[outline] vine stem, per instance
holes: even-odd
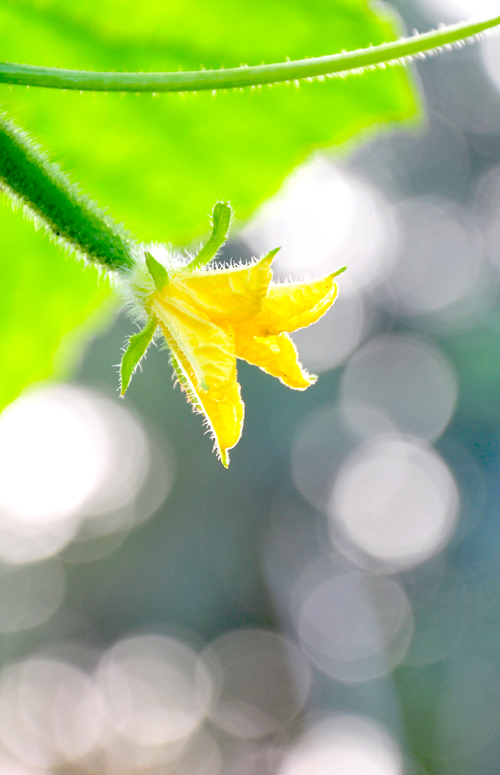
[[[469,39],[500,25],[500,15],[487,20],[462,23],[441,28],[429,32],[367,48],[328,56],[255,66],[244,66],[236,68],[182,72],[148,73],[128,73],[79,71],[0,62],[0,83],[50,88],[98,91],[141,92],[180,92],[223,89],[256,86],[324,76],[342,76],[355,73],[378,66],[403,64],[420,54],[433,53],[443,47]]]
[[[81,192],[60,169],[56,164],[51,163],[29,136],[0,113],[0,189],[9,196],[14,207],[21,205],[26,215],[48,231],[51,237],[68,249],[89,261],[110,270],[128,271],[135,265],[137,247],[132,237],[103,210]]]

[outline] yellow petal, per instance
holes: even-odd
[[[273,376],[277,377],[286,385],[295,389],[305,389],[316,381],[315,377],[307,373],[298,361],[298,354],[294,344],[286,332],[277,336],[261,337],[251,337],[237,330],[236,335],[236,356],[256,365]]]
[[[329,308],[333,303],[337,294],[337,287],[333,280],[335,275],[330,275],[322,279],[309,282],[293,284],[289,283],[277,284],[271,283],[261,311],[249,324],[248,332],[256,336],[264,337],[285,332],[290,332],[307,326],[317,321]]]
[[[194,410],[204,415],[211,430],[222,463],[227,468],[229,464],[228,450],[235,446],[241,436],[244,417],[244,405],[241,398],[239,385],[236,379],[236,368],[228,391],[224,399],[217,401],[212,398],[211,394],[200,388],[195,375],[189,363],[175,345],[171,346],[172,354],[172,362],[182,387],[193,406]]]
[[[255,316],[260,311],[272,277],[271,262],[274,254],[270,254],[253,265],[219,270],[201,270],[190,273],[180,272],[173,275],[169,283],[161,293],[160,297],[184,304],[197,311],[211,321],[217,323],[232,324],[244,322]]]
[[[235,372],[236,364],[234,337],[231,329],[226,330],[205,319],[180,303],[175,306],[167,296],[162,299],[154,299],[151,304],[151,308],[158,320],[167,342],[171,348],[175,343],[176,351],[180,351],[189,362],[201,388],[210,392],[214,399],[221,400],[228,391]]]
[[[239,383],[235,380],[231,385],[226,397],[221,401],[214,401],[206,391],[200,391],[199,398],[201,408],[211,428],[217,446],[221,461],[226,468],[229,464],[229,456],[228,451],[237,444],[241,436],[244,418],[244,405],[241,397]]]

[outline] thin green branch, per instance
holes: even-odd
[[[57,165],[50,163],[25,132],[21,131],[10,121],[0,115],[0,188],[11,197],[14,206],[21,204],[26,213],[42,226],[58,241],[71,250],[75,251],[88,260],[114,270],[126,270],[134,266],[136,246],[128,233],[87,197],[81,194]]]
[[[193,271],[202,267],[209,263],[217,254],[228,238],[231,221],[233,214],[232,208],[226,202],[217,202],[213,208],[212,217],[212,233],[206,244],[202,247],[198,253],[189,263],[185,269]]]
[[[80,71],[7,63],[0,63],[0,82],[49,88],[98,91],[141,92],[179,92],[247,87],[325,76],[341,76],[359,72],[371,67],[404,63],[421,54],[431,53],[442,47],[472,38],[500,24],[500,15],[484,21],[468,22],[441,28],[430,32],[367,48],[328,56],[264,65],[226,69],[163,73],[125,73]]]

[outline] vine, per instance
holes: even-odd
[[[145,73],[126,73],[79,71],[0,62],[0,83],[59,89],[130,92],[179,92],[251,87],[325,77],[339,77],[362,72],[366,69],[381,66],[405,64],[417,56],[435,53],[444,47],[471,40],[500,24],[500,15],[487,20],[462,23],[367,48],[320,57],[262,65],[215,70],[204,70],[187,72]]]

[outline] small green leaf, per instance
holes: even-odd
[[[143,330],[136,334],[130,337],[127,348],[122,358],[120,369],[120,382],[121,384],[120,395],[123,396],[127,389],[132,376],[151,342],[157,327],[157,323],[156,319],[152,318]]]
[[[145,255],[146,264],[149,272],[154,282],[156,288],[159,292],[168,284],[169,276],[167,271],[164,266],[155,259],[150,253],[146,252]]]
[[[187,269],[192,270],[196,269],[209,263],[216,255],[218,251],[227,240],[233,211],[230,205],[220,201],[215,204],[212,214],[212,233],[208,241],[201,249],[195,258],[188,264]]]

